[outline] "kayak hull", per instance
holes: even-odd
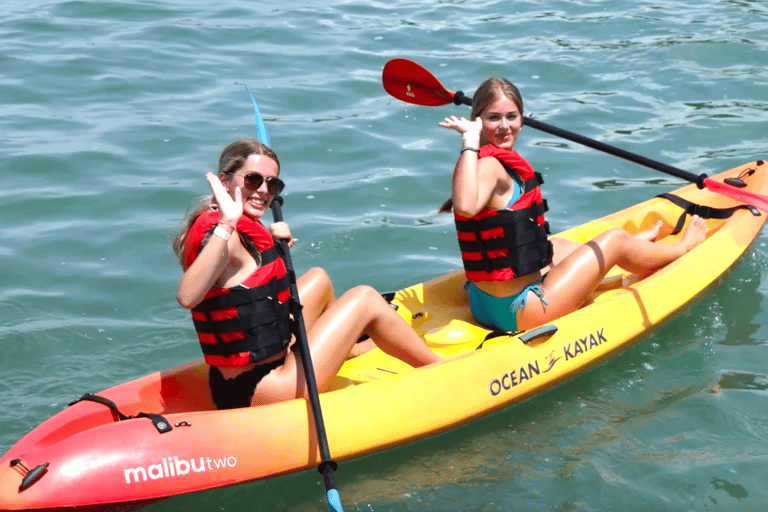
[[[708,220],[708,238],[699,247],[662,269],[645,276],[628,275],[614,269],[588,305],[560,319],[526,333],[493,333],[475,324],[469,312],[462,270],[398,291],[392,301],[398,312],[445,362],[416,370],[376,349],[346,362],[320,399],[332,457],[340,461],[411,442],[454,427],[514,404],[583,372],[633,345],[720,283],[758,235],[766,219],[743,208],[724,220]],[[277,476],[318,466],[320,459],[309,402],[295,400],[264,406],[216,412],[207,387],[207,367],[200,359],[134,380],[97,393],[115,404],[127,416],[149,413],[162,416],[120,420],[118,413],[101,403],[81,401],[63,410],[27,434],[0,459],[0,510],[130,510],[167,497]],[[635,233],[663,220],[659,243],[671,243],[676,238],[670,234],[682,210],[667,200],[656,198],[557,235],[581,242],[616,226]],[[759,160],[714,176],[718,181],[755,170],[743,179],[751,192],[768,194],[768,164]],[[737,202],[691,185],[673,192],[698,203],[716,207],[733,207]]]

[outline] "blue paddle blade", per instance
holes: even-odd
[[[264,144],[271,147],[270,139],[265,126],[263,119],[261,115],[255,99],[249,87],[246,84],[246,88],[249,94],[252,101],[254,112],[256,118],[257,132],[257,139]]]
[[[331,508],[331,512],[343,512],[342,506],[339,493],[336,489],[329,489],[327,492],[327,499],[329,504]]]

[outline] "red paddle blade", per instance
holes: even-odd
[[[711,191],[731,198],[744,203],[753,205],[759,209],[768,212],[768,196],[763,195],[737,188],[727,184],[716,181],[710,178],[705,178],[703,182],[706,188]]]
[[[382,80],[384,88],[391,96],[409,103],[425,106],[439,106],[451,103],[454,97],[454,93],[446,89],[434,75],[417,63],[408,59],[398,59],[389,60],[384,67],[382,75]]]

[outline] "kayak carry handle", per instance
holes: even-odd
[[[523,334],[519,336],[520,341],[527,345],[532,341],[538,338],[546,336],[552,335],[557,332],[558,328],[556,325],[550,324],[532,329]]]
[[[23,491],[39,480],[47,470],[50,463],[46,462],[37,466],[31,470],[30,470],[24,465],[20,459],[13,459],[10,463],[11,467],[20,466],[26,473],[19,487],[19,492]]]
[[[558,328],[556,325],[550,324],[535,328],[525,332],[521,331],[502,331],[498,330],[489,332],[481,343],[477,346],[475,350],[479,350],[483,348],[485,343],[486,342],[492,339],[505,336],[510,337],[519,335],[518,339],[527,345],[532,341],[538,338],[551,335],[557,332]]]

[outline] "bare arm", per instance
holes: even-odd
[[[223,238],[213,235],[209,240],[195,260],[185,271],[180,280],[177,292],[177,300],[183,308],[191,309],[201,302],[210,289],[224,272],[230,262],[230,256],[239,240],[236,236],[230,237],[228,241]],[[235,198],[231,197],[218,178],[209,172],[207,178],[218,204],[222,219],[222,228],[231,232],[232,228],[223,224],[236,225],[243,211],[242,192],[238,186],[235,190]]]
[[[452,183],[452,190],[453,208],[460,215],[467,217],[473,217],[489,203],[494,192],[497,188],[497,179],[494,167],[491,163],[493,159],[480,159],[477,151],[462,151],[455,166]],[[470,121],[464,118],[459,118],[452,116],[438,124],[446,128],[453,129],[462,134],[462,147],[468,147],[479,149],[480,138],[481,120]]]

